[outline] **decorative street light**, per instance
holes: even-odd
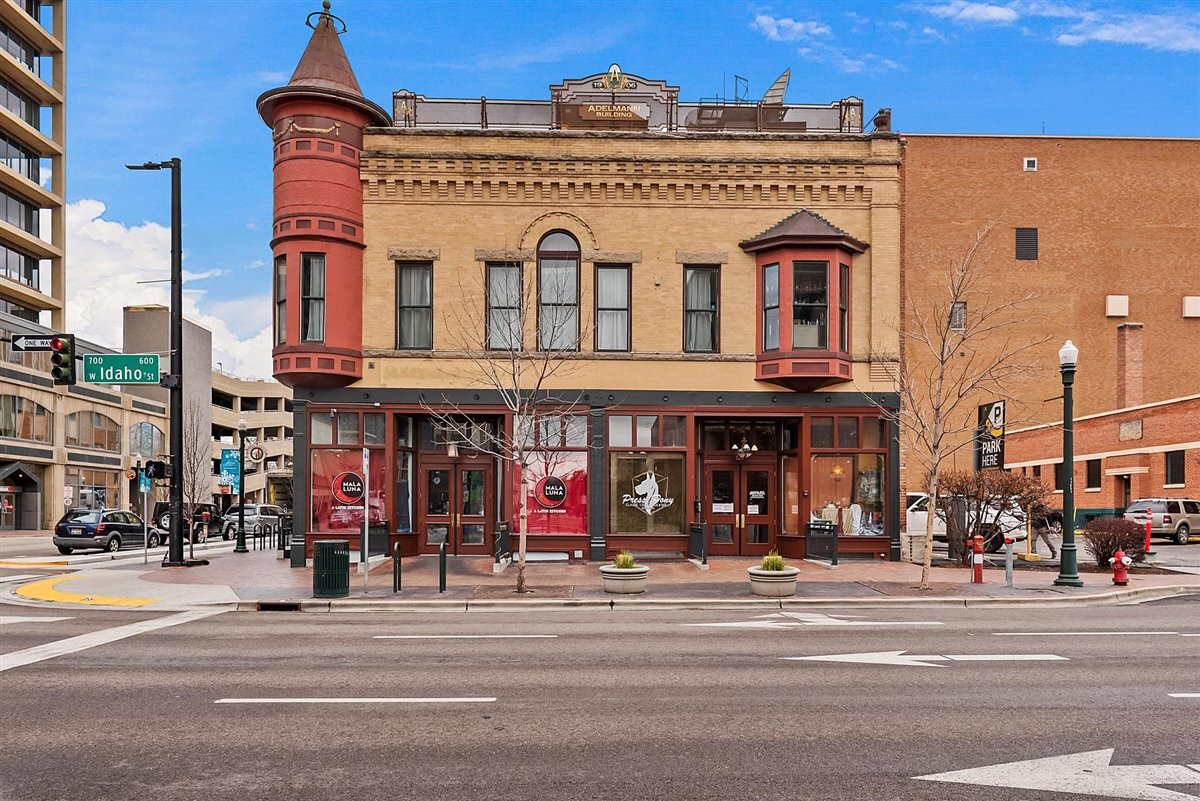
[[[237,539],[234,553],[244,553],[248,552],[246,547],[244,522],[245,502],[245,444],[247,421],[241,417],[238,421],[239,441],[239,497],[238,526]]]
[[[1068,339],[1058,352],[1063,386],[1063,533],[1060,554],[1060,572],[1053,584],[1060,586],[1083,587],[1083,582],[1078,573],[1078,559],[1074,533],[1075,510],[1074,505],[1073,430],[1073,385],[1079,349]]]

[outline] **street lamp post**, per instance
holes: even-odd
[[[244,524],[245,490],[245,442],[247,423],[243,417],[238,420],[239,442],[239,505],[237,542],[233,553],[247,553]]]
[[[1060,553],[1060,571],[1053,584],[1060,586],[1083,587],[1083,582],[1078,573],[1078,560],[1074,526],[1075,511],[1074,504],[1073,431],[1073,385],[1079,350],[1068,340],[1059,351],[1059,357],[1063,389],[1063,535]]]
[[[125,165],[130,170],[170,170],[172,178],[171,187],[171,243],[170,372],[163,383],[169,390],[171,475],[170,479],[168,553],[164,566],[184,566],[183,545],[184,526],[183,515],[183,346],[181,211],[181,159],[173,158],[167,161]]]

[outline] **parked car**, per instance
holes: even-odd
[[[283,511],[280,507],[266,504],[245,504],[244,523],[247,535],[251,534],[255,526],[274,525],[280,524]],[[224,521],[222,529],[222,538],[226,540],[236,537],[239,520],[239,506],[232,506],[224,512]]]
[[[67,512],[56,525],[52,541],[62,555],[70,554],[75,550],[100,550],[115,552],[126,546],[142,546],[144,541],[149,548],[157,547],[165,538],[164,533],[152,526],[145,527],[145,540],[143,540],[143,520],[135,513],[114,509],[74,509]]]
[[[1021,534],[1027,529],[1024,515],[993,507],[984,514],[980,532],[985,538],[985,552],[994,553],[1004,549],[1004,537],[1010,533]],[[929,519],[929,497],[927,493],[908,493],[906,497],[906,533],[911,534],[922,534],[926,532]],[[933,539],[940,541],[947,541],[947,523],[934,513],[933,520]]]
[[[221,513],[216,505],[209,503],[198,503],[192,505],[193,510],[192,517],[191,536],[194,542],[205,542],[209,536],[217,536],[221,534],[223,521]],[[155,503],[151,519],[157,522],[159,528],[166,533],[170,531],[170,517],[169,502],[160,501]],[[196,525],[204,522],[204,515],[207,511],[209,516],[207,526],[203,529]]]
[[[1200,501],[1188,499],[1143,498],[1133,500],[1124,513],[1124,518],[1144,527],[1148,514],[1151,519],[1151,535],[1168,538],[1180,545],[1187,545],[1193,531],[1200,533]]]

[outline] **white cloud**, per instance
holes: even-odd
[[[1101,17],[1091,15],[1074,24],[1067,31],[1054,38],[1059,45],[1077,46],[1092,42],[1143,46],[1153,50],[1176,52],[1200,52],[1200,14],[1186,15],[1151,14],[1124,14]]]
[[[1019,13],[1012,7],[983,2],[970,2],[966,0],[952,0],[946,3],[927,7],[928,11],[936,16],[953,20],[957,22],[989,24],[1010,24],[1019,19]]]
[[[152,221],[132,226],[105,218],[105,203],[95,199],[83,199],[67,205],[66,212],[68,265],[67,304],[70,330],[84,338],[109,347],[120,348],[122,339],[121,310],[125,305],[169,304],[169,283],[141,284],[137,281],[169,278],[170,230]],[[184,316],[213,332],[213,361],[220,361],[226,370],[247,377],[269,377],[271,373],[271,346],[270,301],[266,296],[227,301],[211,301],[204,290],[188,288],[184,293]],[[186,274],[195,279],[225,272],[218,269]]]
[[[259,83],[275,86],[281,85],[288,81],[290,77],[288,73],[280,71],[259,71],[254,74],[254,80]]]
[[[833,30],[826,24],[814,21],[798,21],[792,18],[779,18],[766,14],[758,14],[751,23],[751,28],[763,34],[770,40],[780,42],[793,42],[823,36],[829,36]]]
[[[945,36],[942,35],[937,29],[930,26],[926,26],[922,28],[921,33],[929,37],[943,42],[947,41]]]

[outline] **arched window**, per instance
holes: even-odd
[[[0,437],[4,437],[44,443],[52,443],[52,415],[46,408],[29,399],[11,395],[1,395],[0,400]]]
[[[150,422],[140,422],[132,425],[129,430],[129,454],[136,454],[148,459],[161,454],[165,452],[165,436],[162,430]]]
[[[580,251],[578,241],[566,232],[556,231],[548,234],[540,241],[537,252],[539,304],[538,329],[538,349],[546,351],[573,351],[579,348],[579,279]]]
[[[100,449],[120,453],[120,428],[114,420],[97,412],[76,412],[68,415],[66,419],[66,445],[79,447]]]

